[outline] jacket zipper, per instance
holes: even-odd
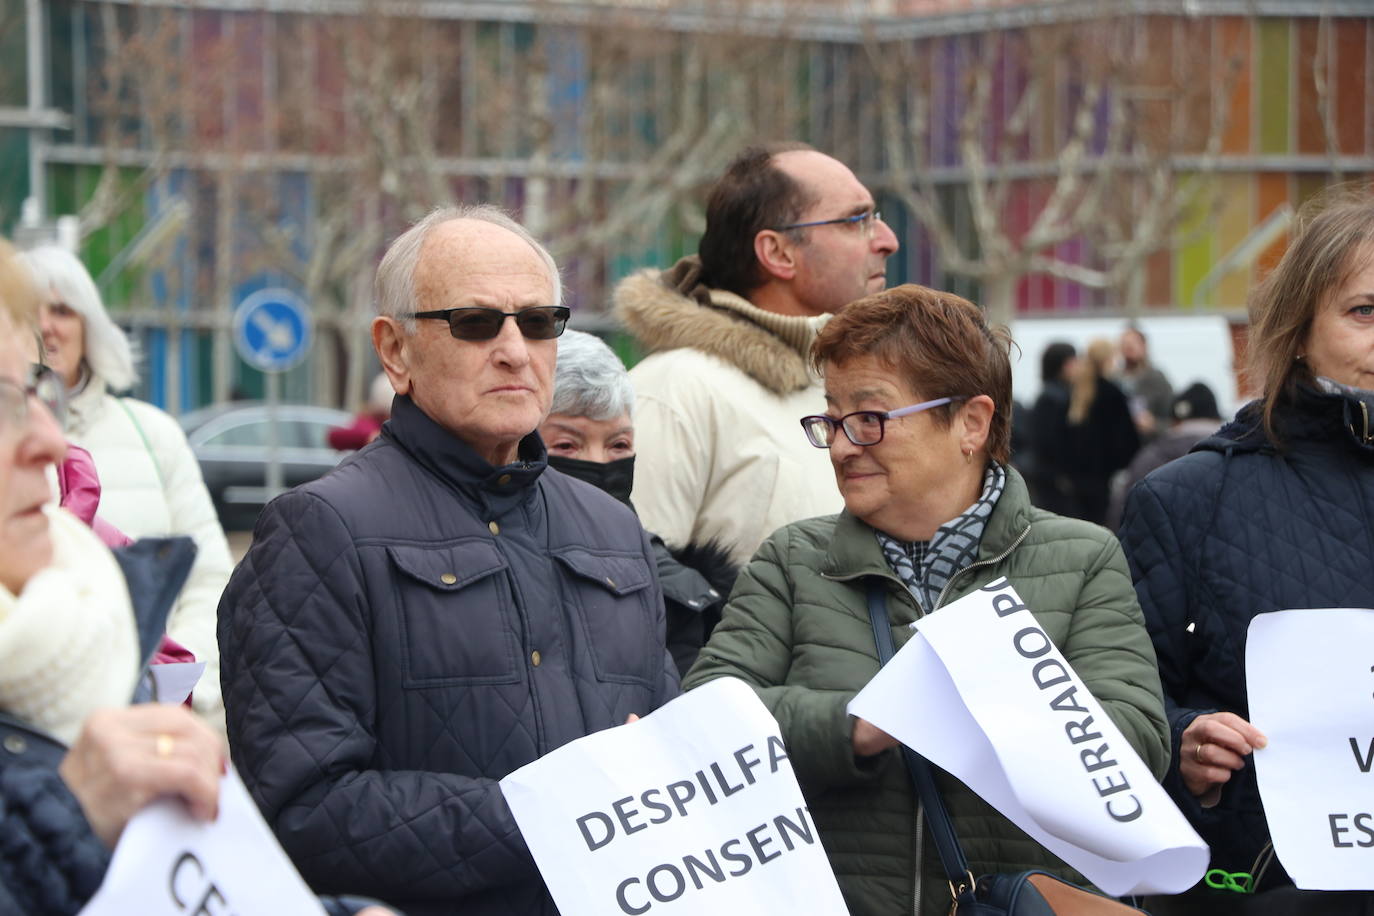
[[[973,563],[954,574],[947,582],[942,590],[932,611],[937,610],[942,606],[947,595],[954,582],[963,575],[973,570],[997,564],[1004,560],[1009,554],[1021,544],[1028,535],[1031,529],[1030,522],[1018,536],[1003,552],[995,557]]]
[[[1008,547],[997,556],[973,563],[951,576],[939,595],[931,613],[941,607],[951,587],[958,578],[973,570],[994,565],[1002,561],[1025,540],[1031,529],[1029,522],[1026,527]],[[916,840],[916,856],[913,885],[913,916],[919,916],[920,912],[922,881],[924,827],[924,810],[917,799],[917,812],[915,820]]]
[[[916,810],[916,816],[914,820],[915,838],[915,864],[913,886],[913,916],[919,916],[920,906],[922,877],[924,822],[924,810],[918,798],[914,798]]]
[[[1374,433],[1371,433],[1370,424],[1370,413],[1368,404],[1362,398],[1359,403],[1363,419],[1363,433],[1356,432],[1353,421],[1347,425],[1350,432],[1360,443],[1366,446],[1374,445]]]

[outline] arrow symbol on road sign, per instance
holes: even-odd
[[[291,349],[295,343],[295,335],[289,322],[275,321],[263,310],[258,310],[250,318],[253,325],[262,332],[270,347],[277,351],[283,351]]]

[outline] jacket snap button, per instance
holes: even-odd
[[[511,479],[511,475],[507,474],[503,474],[498,478],[497,483],[504,486],[510,483]]]
[[[3,744],[5,749],[9,752],[16,755],[24,754],[27,750],[27,742],[23,737],[17,734],[8,734],[4,739]]]
[[[453,573],[445,573],[440,578],[441,582],[446,585],[456,584],[457,578]]]
[[[488,525],[490,532],[494,535],[499,535],[500,531],[500,525],[495,521],[491,521]]]
[[[534,650],[531,654],[531,662],[533,666],[538,667],[541,663],[541,655],[538,650]]]
[[[607,584],[613,589],[616,588],[616,584],[612,577],[607,576],[606,580]]]

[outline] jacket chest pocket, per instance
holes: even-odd
[[[579,634],[584,641],[598,681],[653,686],[654,675],[663,665],[663,639],[658,629],[659,612],[655,605],[652,573],[646,559],[641,556],[605,556],[574,547],[553,552],[554,558],[565,568],[565,590]]]
[[[399,624],[402,634],[404,687],[412,688],[481,684],[513,683],[519,680],[518,643],[504,558],[492,544],[479,540],[441,547],[388,546],[386,551],[395,569],[394,585]]]

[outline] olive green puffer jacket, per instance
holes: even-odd
[[[777,531],[762,545],[740,577],[720,623],[682,685],[688,689],[721,676],[735,676],[752,685],[777,719],[817,827],[853,916],[945,915],[951,901],[942,869],[918,811],[909,777],[895,748],[871,758],[855,759],[846,705],[879,669],[866,603],[865,580],[877,576],[886,582],[894,640],[899,647],[908,639],[919,608],[886,562],[872,528],[847,513],[796,522]],[[1032,507],[1023,478],[1009,468],[1006,488],[987,524],[977,561],[950,581],[940,607],[1004,575],[1158,779],[1168,766],[1169,740],[1156,661],[1119,544],[1106,529]],[[974,874],[1041,868],[1082,883],[1080,877],[952,777],[940,773],[942,792]]]

